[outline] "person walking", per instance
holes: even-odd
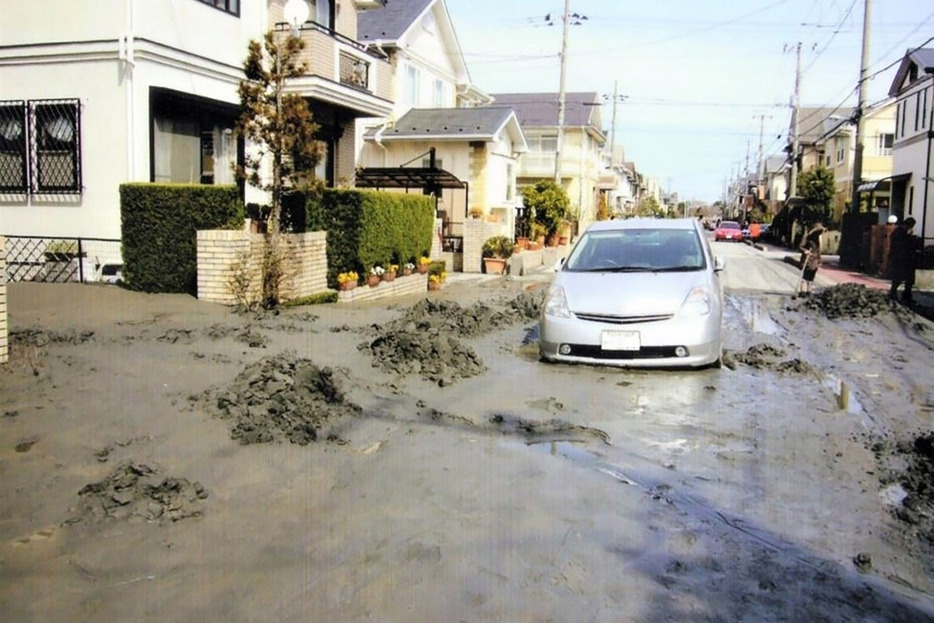
[[[891,279],[891,285],[889,293],[890,300],[894,301],[898,300],[898,288],[904,283],[904,289],[901,299],[902,303],[913,304],[912,291],[915,279],[915,272],[920,241],[912,232],[914,226],[916,222],[914,218],[908,217],[894,229],[891,235],[888,259],[888,268]]]
[[[821,251],[821,235],[825,229],[822,223],[818,221],[815,225],[805,236],[800,249],[803,255],[802,260],[802,275],[800,280],[799,278],[797,296],[810,296],[812,292],[814,280],[822,262]]]

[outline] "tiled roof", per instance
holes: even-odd
[[[491,95],[494,99],[494,104],[512,106],[515,110],[521,127],[551,126],[555,128],[558,124],[558,93],[504,93]],[[597,94],[593,92],[571,92],[565,94],[565,126],[576,127],[588,126],[593,124],[592,120],[598,107],[593,105],[597,102]]]
[[[357,39],[362,42],[379,41],[397,41],[406,31],[425,11],[434,0],[392,0],[383,7],[359,12],[357,18]]]
[[[396,122],[393,127],[382,131],[381,140],[427,138],[491,137],[497,133],[509,119],[514,110],[508,106],[487,106],[486,107],[458,108],[411,109]],[[374,139],[377,129],[371,129],[366,134],[366,138]]]

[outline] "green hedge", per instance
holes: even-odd
[[[410,261],[417,263],[419,257],[429,255],[434,227],[435,212],[433,198],[422,195],[343,189],[327,189],[320,193],[304,193],[307,231],[327,231],[328,286],[337,289],[337,274],[354,270],[364,278],[372,266],[379,264],[385,267],[392,263],[401,265]],[[294,195],[285,200],[289,202],[297,201]]]
[[[123,275],[128,288],[151,292],[197,293],[196,231],[200,230],[221,229],[242,229],[244,222],[244,208],[235,186],[193,185],[136,183],[120,185],[122,232]]]

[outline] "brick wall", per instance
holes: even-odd
[[[4,252],[5,241],[4,237],[0,236],[0,363],[4,363],[8,361],[9,354],[8,347],[8,318],[7,307],[6,284],[5,250]]]
[[[198,299],[230,305],[238,303],[231,282],[238,269],[245,277],[248,282],[247,295],[253,300],[259,300],[262,280],[261,262],[265,244],[265,235],[241,231],[217,230],[197,231]],[[326,232],[309,232],[301,234],[280,234],[280,241],[283,247],[285,280],[280,286],[280,300],[285,301],[304,297],[327,290],[326,274],[327,273]]]
[[[365,284],[348,291],[339,291],[338,302],[355,302],[417,294],[423,294],[427,292],[428,274],[413,273],[409,276],[397,276],[392,282],[380,282],[377,286],[371,287]]]

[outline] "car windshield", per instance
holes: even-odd
[[[593,231],[585,233],[572,251],[564,265],[565,270],[577,272],[649,272],[702,270],[706,265],[704,253],[696,232],[692,230],[676,229],[656,229],[648,228]]]
[[[739,224],[736,222],[728,221],[724,221],[718,226],[722,229],[737,229],[737,230],[741,229]]]

